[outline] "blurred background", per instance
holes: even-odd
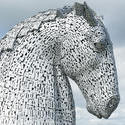
[[[96,11],[97,15],[105,17],[104,18],[104,23],[107,28],[114,46],[114,51],[116,62],[118,72],[119,86],[121,98],[120,104],[116,110],[111,116],[108,120],[103,119],[99,119],[87,112],[86,107],[85,100],[76,84],[71,80],[69,81],[71,82],[74,96],[76,108],[76,125],[125,125],[125,41],[124,43],[125,37],[125,0],[86,0],[86,1],[90,7]],[[0,40],[8,31],[8,30],[21,21],[27,18],[36,14],[41,11],[49,9],[57,8],[61,8],[66,5],[71,5],[71,6],[75,3],[73,2],[78,2],[82,3],[85,1],[81,0],[31,0],[0,0]]]

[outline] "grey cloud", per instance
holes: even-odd
[[[71,84],[71,88],[72,86],[74,100],[76,100],[78,101],[75,101],[75,105],[79,106],[77,107],[85,108],[86,107],[86,103],[82,93],[75,82],[73,80],[69,79],[69,80]]]

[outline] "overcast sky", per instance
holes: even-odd
[[[94,9],[96,11],[98,15],[103,15],[104,17],[104,22],[106,26],[108,29],[112,41],[114,45],[114,50],[116,61],[118,72],[119,80],[119,84],[121,99],[119,106],[117,109],[108,120],[102,119],[101,120],[88,113],[85,107],[85,101],[80,91],[77,87],[73,81],[71,81],[73,88],[73,92],[76,104],[77,121],[77,125],[125,125],[125,97],[124,99],[125,93],[125,71],[124,73],[125,67],[125,41],[124,43],[125,37],[125,0],[86,0],[90,7]],[[8,30],[14,26],[14,25],[28,17],[29,17],[38,13],[38,12],[52,8],[59,8],[64,6],[65,5],[73,5],[74,2],[79,2],[83,3],[85,1],[81,0],[0,0],[0,38],[2,38]]]

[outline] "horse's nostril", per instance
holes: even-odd
[[[117,108],[119,101],[120,100],[118,96],[115,96],[111,97],[111,98],[108,103],[107,106],[107,108],[108,112],[112,112]]]

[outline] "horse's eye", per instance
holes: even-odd
[[[106,45],[106,41],[98,41],[100,42],[95,42],[94,45],[96,49],[101,50],[105,50],[107,43]]]

